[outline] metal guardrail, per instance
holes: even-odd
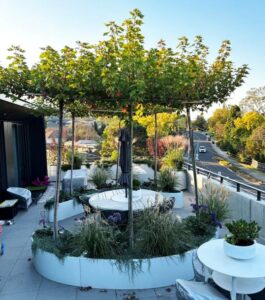
[[[239,192],[242,190],[246,192],[249,192],[257,198],[257,201],[264,200],[265,200],[265,190],[262,190],[249,185],[219,174],[213,172],[202,168],[197,166],[196,167],[197,174],[201,174],[207,176],[208,178],[212,178],[217,179],[221,184],[225,181],[232,183],[235,187],[237,192]],[[188,169],[188,170],[192,170],[192,166],[190,163],[184,162],[184,167]]]

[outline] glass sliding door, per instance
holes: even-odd
[[[6,162],[7,182],[8,186],[22,186],[22,174],[23,170],[22,165],[22,157],[24,148],[20,141],[21,141],[22,137],[21,135],[22,133],[20,128],[22,125],[10,122],[4,122],[4,136],[5,144]]]

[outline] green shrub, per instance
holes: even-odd
[[[173,169],[182,170],[183,164],[183,156],[184,154],[182,149],[171,149],[167,151],[166,154],[162,159],[162,166],[164,167]]]
[[[199,217],[195,216],[189,216],[184,220],[186,228],[196,237],[210,237],[214,235],[216,229],[215,226],[212,226],[210,225]]]
[[[147,157],[135,157],[133,160],[134,163],[137,164],[146,164],[150,167],[152,167],[153,161],[153,160]]]
[[[80,169],[82,164],[82,159],[76,154],[74,154],[74,161],[73,168],[76,169]],[[71,162],[72,156],[71,158],[72,152],[70,151],[69,150],[66,154],[66,159],[68,163],[67,165],[70,165],[70,170],[71,168]]]
[[[71,170],[71,165],[69,164],[65,164],[61,165],[61,170],[65,172],[69,170]]]
[[[133,179],[133,190],[138,191],[136,190],[140,190],[141,186],[141,182],[137,179]]]
[[[177,179],[175,175],[173,174],[171,169],[167,168],[164,168],[160,170],[160,173],[158,177],[158,186],[161,191],[166,192],[173,192],[175,191],[175,187],[177,184]]]
[[[53,232],[51,228],[49,227],[47,228],[39,229],[35,231],[34,236],[35,237],[40,238],[45,237],[49,237],[53,236]]]
[[[107,181],[109,177],[109,176],[108,172],[104,169],[102,168],[98,168],[98,167],[94,169],[91,176],[91,179],[95,185],[97,189],[105,188],[107,185]]]
[[[89,223],[83,226],[76,240],[77,244],[77,248],[82,249],[84,256],[92,258],[107,258],[114,256],[113,244],[115,241],[113,238],[113,227],[105,225],[101,222],[97,223],[98,222],[92,222],[94,223]]]
[[[116,163],[118,158],[118,151],[117,150],[113,150],[111,154],[110,161],[114,163]]]
[[[54,254],[61,259],[67,255],[72,256],[83,256],[91,258],[115,259],[122,263],[128,264],[128,259],[142,259],[180,254],[182,254],[189,250],[196,248],[209,239],[214,235],[215,228],[193,216],[185,219],[181,222],[170,213],[159,214],[159,209],[146,209],[134,218],[135,235],[134,244],[134,248],[130,249],[128,243],[128,233],[127,228],[120,228],[114,225],[108,225],[107,221],[98,220],[92,223],[88,222],[81,227],[80,230],[73,233],[66,231],[59,235],[57,242],[54,241],[51,229],[38,230],[33,237],[32,248],[34,252],[39,248]]]
[[[181,224],[175,219],[173,219],[171,214],[160,214],[158,210],[150,210],[150,209],[142,212],[135,223],[136,230],[135,235],[136,236],[135,247],[140,256],[147,257],[155,257],[171,255],[176,254],[177,252],[181,253],[185,251],[184,247],[182,252],[180,248],[178,249],[180,240],[179,235],[182,229]]]

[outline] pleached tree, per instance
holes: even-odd
[[[193,136],[190,119],[190,110],[195,109],[204,110],[210,107],[214,103],[221,103],[225,102],[236,88],[243,84],[245,78],[248,73],[248,68],[246,64],[236,68],[230,58],[231,51],[230,42],[226,40],[222,42],[218,55],[211,65],[207,60],[208,54],[208,47],[204,44],[201,36],[197,36],[191,45],[186,37],[180,38],[175,55],[174,62],[175,69],[173,74],[172,82],[175,88],[169,100],[169,105],[173,108],[179,108],[186,109],[189,130],[190,142],[195,190],[195,200],[198,205],[198,194],[196,170],[193,143]]]
[[[58,228],[57,213],[60,193],[61,171],[62,143],[63,116],[65,111],[69,110],[75,112],[73,107],[86,103],[88,106],[91,102],[94,94],[96,98],[100,93],[98,89],[100,79],[95,74],[94,62],[95,58],[91,47],[87,44],[83,44],[79,43],[78,47],[74,49],[67,46],[60,51],[57,51],[49,46],[44,49],[40,56],[40,61],[34,65],[31,71],[31,81],[32,89],[37,96],[38,93],[38,105],[45,104],[57,109],[59,112],[59,128],[58,145],[57,162],[56,185],[56,191],[54,207],[54,236],[57,240]]]
[[[141,31],[141,26],[143,23],[143,16],[139,10],[135,9],[130,14],[130,18],[126,19],[121,25],[111,22],[107,24],[108,32],[105,33],[106,39],[100,42],[97,49],[97,59],[101,69],[102,81],[107,93],[109,97],[116,100],[111,100],[105,105],[115,108],[122,106],[127,107],[130,137],[129,148],[129,183],[128,204],[129,238],[129,242],[131,249],[133,246],[133,218],[132,195],[132,184],[133,180],[132,171],[132,167],[133,153],[132,149],[133,127],[133,112],[139,103],[143,103],[144,99],[145,85],[144,77],[145,71],[145,59],[144,38]]]

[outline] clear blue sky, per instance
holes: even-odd
[[[143,29],[147,48],[154,46],[160,38],[164,39],[170,47],[175,47],[178,37],[185,36],[192,39],[196,35],[202,35],[210,49],[209,61],[215,56],[222,40],[229,39],[232,44],[232,58],[236,65],[247,63],[251,70],[244,86],[238,89],[231,97],[230,103],[238,103],[244,96],[246,91],[251,88],[265,85],[265,0],[92,0],[0,0],[0,62],[5,63],[6,50],[11,44],[19,45],[27,51],[26,55],[30,64],[35,62],[40,52],[40,48],[49,44],[58,50],[65,45],[73,46],[76,40],[86,41],[93,43],[101,39],[104,31],[104,24],[110,20],[121,21],[127,17],[133,8],[139,8],[145,16]]]

